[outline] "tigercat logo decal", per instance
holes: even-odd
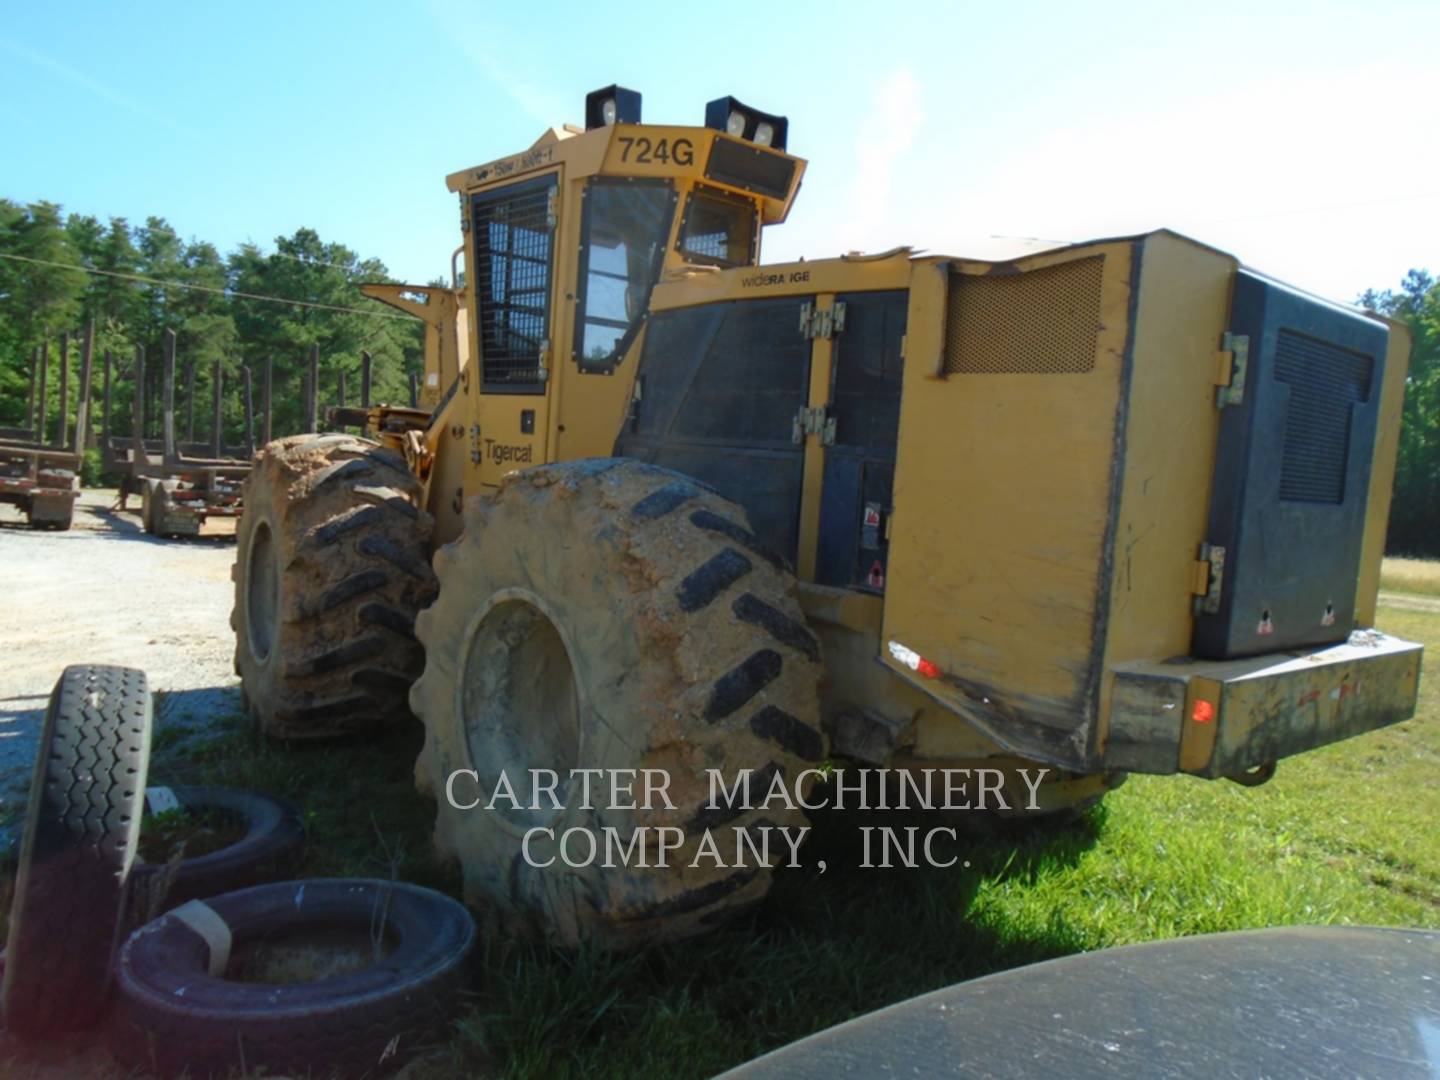
[[[485,455],[491,462],[498,464],[508,463],[525,464],[531,463],[533,459],[533,445],[512,445],[500,443],[492,439],[484,439]]]

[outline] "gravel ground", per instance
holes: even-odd
[[[171,726],[199,732],[239,712],[238,682],[233,672],[233,643],[228,619],[232,604],[233,520],[212,520],[200,538],[163,540],[147,536],[139,524],[139,497],[131,497],[129,513],[111,513],[116,492],[99,489],[83,491],[70,532],[32,531],[14,508],[0,505],[0,593],[5,600],[0,628],[0,822],[23,812],[38,734],[51,688],[67,664],[96,661],[145,669],[152,690],[162,692],[156,730]]]

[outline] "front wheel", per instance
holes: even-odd
[[[416,621],[427,663],[410,701],[427,728],[416,780],[438,797],[437,846],[462,864],[467,898],[499,912],[506,922],[570,945],[589,940],[608,948],[696,933],[766,894],[774,864],[790,859],[788,840],[803,840],[804,811],[776,801],[760,806],[776,781],[791,788],[827,753],[819,722],[820,647],[799,610],[792,573],[750,533],[743,510],[683,475],[635,462],[604,459],[541,467],[507,477],[496,495],[467,503],[463,536],[436,554],[440,598]],[[748,797],[712,799],[712,774],[730,791],[744,784],[748,769]]]

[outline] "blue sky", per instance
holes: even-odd
[[[727,94],[790,118],[790,148],[811,164],[791,221],[765,234],[766,261],[908,245],[957,254],[993,255],[1022,237],[1071,241],[1168,225],[1233,252],[1249,264],[1326,295],[1347,300],[1364,287],[1394,285],[1412,265],[1440,269],[1440,3],[1056,3],[540,3],[163,3],[46,5],[0,1],[0,196],[139,222],[152,213],[226,250],[249,239],[270,251],[274,237],[307,225],[416,281],[444,274],[459,237],[456,204],[443,185],[446,173],[525,148],[550,124],[582,121],[584,93],[615,81],[643,92],[647,120],[699,124],[706,100]]]

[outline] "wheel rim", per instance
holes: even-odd
[[[477,774],[482,798],[487,800],[499,784],[501,771],[522,808],[516,810],[504,796],[495,800],[493,811],[514,826],[527,828],[548,823],[561,813],[542,790],[538,799],[531,769],[551,769],[560,777],[554,793],[562,806],[566,803],[570,770],[579,764],[581,696],[566,638],[539,598],[525,590],[509,589],[498,592],[472,622],[465,641],[457,704],[463,721],[472,767]]]
[[[257,525],[251,539],[246,572],[246,619],[247,633],[252,654],[261,662],[267,660],[273,647],[276,635],[279,575],[272,534],[267,522],[262,520]]]

